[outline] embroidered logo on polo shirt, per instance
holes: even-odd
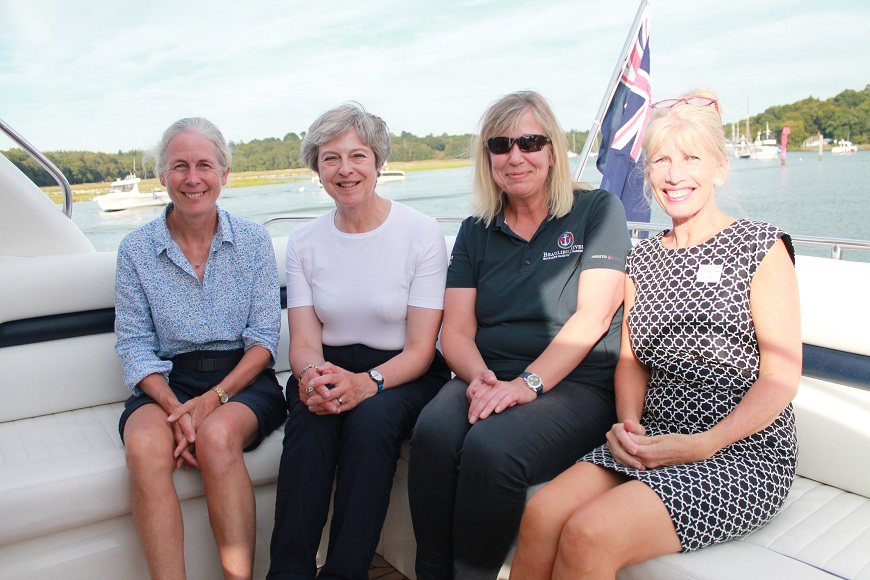
[[[558,250],[551,252],[544,251],[542,257],[544,261],[561,258],[565,258],[573,254],[582,253],[583,251],[583,244],[574,244],[575,240],[573,233],[569,231],[563,233],[558,237],[557,242]]]

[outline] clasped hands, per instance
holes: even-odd
[[[499,413],[518,404],[525,404],[538,398],[535,392],[528,388],[522,378],[518,378],[511,381],[499,381],[491,370],[485,370],[475,377],[469,384],[466,391],[466,395],[469,401],[468,422],[473,424],[480,420],[485,419],[493,413]]]
[[[321,415],[330,415],[348,411],[354,408],[367,398],[377,393],[377,386],[366,373],[352,373],[327,361],[318,366],[307,369],[299,382],[299,399],[308,406],[309,411]]]
[[[215,392],[210,390],[202,395],[192,398],[182,404],[178,404],[167,417],[167,421],[171,424],[176,446],[173,452],[177,469],[182,467],[186,469],[190,467],[199,468],[195,455],[195,445],[196,433],[205,418],[209,416],[220,405],[220,401]]]
[[[652,469],[657,467],[691,463],[707,459],[713,455],[703,446],[702,433],[690,435],[678,434],[667,434],[655,436],[646,436],[646,429],[637,422],[629,419],[621,423],[616,423],[606,435],[607,445],[615,460],[620,464],[640,470]]]

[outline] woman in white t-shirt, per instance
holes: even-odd
[[[435,219],[379,196],[375,190],[377,178],[390,153],[389,130],[382,119],[365,111],[358,103],[348,103],[326,112],[312,124],[303,141],[303,155],[309,168],[318,173],[325,190],[336,203],[335,210],[294,230],[288,242],[286,257],[291,376],[286,390],[289,413],[279,474],[269,578],[315,577],[316,556],[335,484],[328,556],[318,578],[366,578],[388,507],[391,486],[402,441],[408,437],[420,411],[449,378],[449,370],[435,346],[442,318],[447,259],[444,237]]]

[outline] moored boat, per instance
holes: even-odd
[[[170,200],[168,193],[164,190],[156,189],[151,192],[140,192],[138,185],[142,180],[131,172],[123,179],[119,178],[110,184],[110,191],[106,194],[96,196],[91,200],[98,204],[103,211],[107,212],[118,211],[138,207],[167,205]]]
[[[769,160],[776,159],[780,153],[780,149],[777,143],[776,139],[771,138],[771,132],[768,124],[766,128],[764,140],[761,137],[761,131],[759,131],[748,158],[756,160]]]
[[[854,153],[858,151],[858,147],[850,141],[846,140],[839,140],[836,145],[831,150],[832,154],[849,154]]]
[[[394,170],[388,169],[386,163],[381,170],[377,180],[378,183],[398,181],[402,181],[406,179],[406,175],[404,171],[400,170]]]

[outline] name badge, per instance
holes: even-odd
[[[714,283],[718,284],[720,281],[723,268],[723,265],[702,264],[698,266],[697,279],[698,282],[709,283]]]

